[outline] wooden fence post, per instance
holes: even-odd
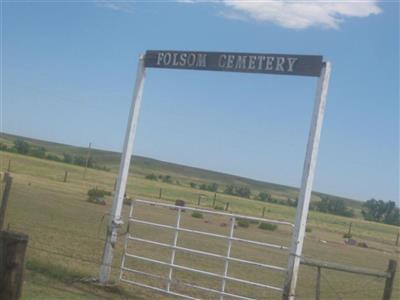
[[[67,182],[68,172],[69,171],[65,171],[64,178],[63,182],[66,183]]]
[[[9,159],[8,164],[7,172],[10,172],[11,170],[11,159]]]
[[[3,193],[2,200],[0,208],[0,230],[2,230],[4,225],[5,217],[6,212],[9,198],[12,182],[12,177],[7,173],[5,173],[4,176],[5,187]]]
[[[198,195],[198,201],[197,205],[200,206],[200,197],[202,196]]]
[[[214,195],[212,207],[215,207],[216,200],[217,194],[215,193]]]
[[[8,177],[10,176],[9,172],[5,172],[3,178],[3,182],[6,182]]]
[[[351,232],[352,226],[352,222],[350,222],[348,230],[348,237],[351,238]]]
[[[320,294],[321,290],[320,290],[321,274],[321,267],[317,267],[317,271],[316,286],[316,298],[314,299],[318,300],[322,299],[320,298]]]
[[[159,191],[159,199],[163,198],[162,197],[162,188],[160,188]]]
[[[15,300],[20,299],[22,290],[25,254],[29,236],[8,231],[0,231],[0,299]]]
[[[265,214],[266,207],[263,207],[262,214],[262,218],[264,218]]]
[[[392,259],[390,260],[389,261],[388,269],[387,271],[390,275],[391,276],[386,278],[384,292],[382,300],[390,300],[391,298],[394,283],[395,273],[396,275],[397,261]]]
[[[228,211],[229,207],[229,202],[227,202],[225,206],[225,211]]]

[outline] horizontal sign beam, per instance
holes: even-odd
[[[213,52],[172,51],[168,51],[148,50],[145,56],[145,67],[150,68],[159,68],[182,69],[220,71],[235,72],[258,73],[307,76],[319,77],[323,65],[322,56],[304,55],[271,54],[235,53]]]

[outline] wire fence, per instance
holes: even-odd
[[[321,275],[320,299],[347,300],[382,299],[382,296],[385,283],[385,279],[376,277],[366,278],[355,275],[343,276],[334,271],[323,271]],[[29,256],[37,259],[38,253],[47,257],[56,257],[53,261],[68,268],[70,265],[69,260],[80,264],[82,269],[87,270],[86,275],[81,278],[88,277],[96,278],[97,270],[101,260],[100,252],[95,256],[83,255],[78,249],[74,248],[63,247],[58,250],[54,245],[41,243],[38,239],[33,239],[28,242]],[[299,286],[297,296],[298,300],[318,299],[315,294],[316,286],[316,272],[315,268],[307,267],[304,266],[300,272],[300,281],[303,276],[311,280],[307,282],[299,282]],[[112,265],[112,268],[116,274],[120,267],[120,259],[115,259]],[[392,299],[398,299],[399,292],[398,288],[393,292]],[[91,238],[98,241],[98,245],[102,247],[103,238]],[[25,231],[22,227],[16,226],[11,226],[11,229]],[[80,237],[84,239],[88,236],[82,235]],[[91,265],[85,269],[84,264]],[[307,273],[311,274],[307,277]],[[75,269],[70,270],[75,272]],[[47,261],[47,259],[42,260]]]
[[[394,281],[397,264],[395,260],[389,260],[387,271],[379,271],[363,268],[315,260],[308,258],[302,258],[301,263],[307,268],[309,273],[315,270],[316,274],[313,281],[315,283],[314,288],[315,294],[313,298],[318,300],[323,299],[346,299],[350,300],[367,299],[381,299],[385,300],[394,299],[398,299],[399,290],[394,287]],[[312,290],[312,285],[308,288]],[[397,296],[392,295],[397,294]]]
[[[71,268],[74,272],[77,265],[87,276],[96,277],[101,258],[101,254],[104,241],[104,230],[106,218],[103,216],[98,219],[98,223],[92,226],[91,231],[94,235],[87,234],[83,231],[48,225],[38,225],[31,222],[18,223],[18,225],[11,223],[7,226],[11,230],[15,230],[30,233],[31,238],[28,244],[28,259],[31,258],[39,259],[46,262],[48,257],[53,257],[52,262],[63,265],[67,268]],[[369,299],[382,299],[382,295],[386,279],[373,277],[371,278],[365,278],[355,275],[344,276],[333,270],[325,270],[321,273],[320,282],[320,299],[360,300]],[[309,282],[299,282],[297,299],[315,299],[316,281],[316,272],[315,267],[303,267],[300,272],[300,279],[303,277],[309,279]],[[123,245],[120,241],[112,267],[114,274],[118,273],[119,270]],[[78,245],[82,245],[83,241],[88,242],[88,248],[96,248],[96,251],[82,251]],[[48,238],[42,238],[41,231],[45,231],[50,235],[54,236],[55,243],[49,243]],[[392,300],[399,296],[399,290],[397,286],[393,291]],[[120,230],[119,235],[122,236],[129,230],[125,227]],[[62,235],[69,231],[68,237],[72,239],[65,240]],[[267,299],[275,299],[273,296]],[[73,267],[70,262],[74,262]]]

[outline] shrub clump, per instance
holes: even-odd
[[[305,230],[307,233],[311,233],[312,232],[312,228],[307,226]]]
[[[87,194],[89,198],[89,199],[93,199],[97,197],[100,197],[111,196],[111,192],[101,189],[93,188],[88,190]]]
[[[152,180],[153,180],[157,181],[158,179],[157,175],[156,175],[152,173],[147,175],[146,174],[145,179]]]
[[[216,210],[222,210],[220,211],[224,210],[224,207],[216,205],[214,208]]]
[[[245,186],[240,186],[231,184],[231,185],[226,186],[226,187],[223,193],[230,195],[237,196],[245,198],[250,198],[251,194],[251,191],[249,187]]]
[[[203,214],[201,212],[195,211],[190,215],[194,218],[198,218],[202,219],[203,218]]]
[[[105,190],[94,188],[90,189],[89,189],[87,193],[88,197],[88,201],[94,203],[98,204],[105,205],[106,203],[104,199],[105,196],[111,196],[111,192]]]
[[[217,192],[218,190],[219,185],[215,183],[206,184],[204,183],[199,186],[199,189],[213,192]]]
[[[262,222],[258,227],[259,228],[263,230],[268,230],[273,231],[277,229],[279,227],[275,224],[274,224]]]

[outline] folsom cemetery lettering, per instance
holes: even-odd
[[[186,69],[205,70],[222,71],[278,74],[312,76],[319,76],[322,68],[322,56],[301,55],[267,54],[235,53],[203,52],[167,51],[147,51],[145,57],[145,67],[154,68],[167,68]]]

